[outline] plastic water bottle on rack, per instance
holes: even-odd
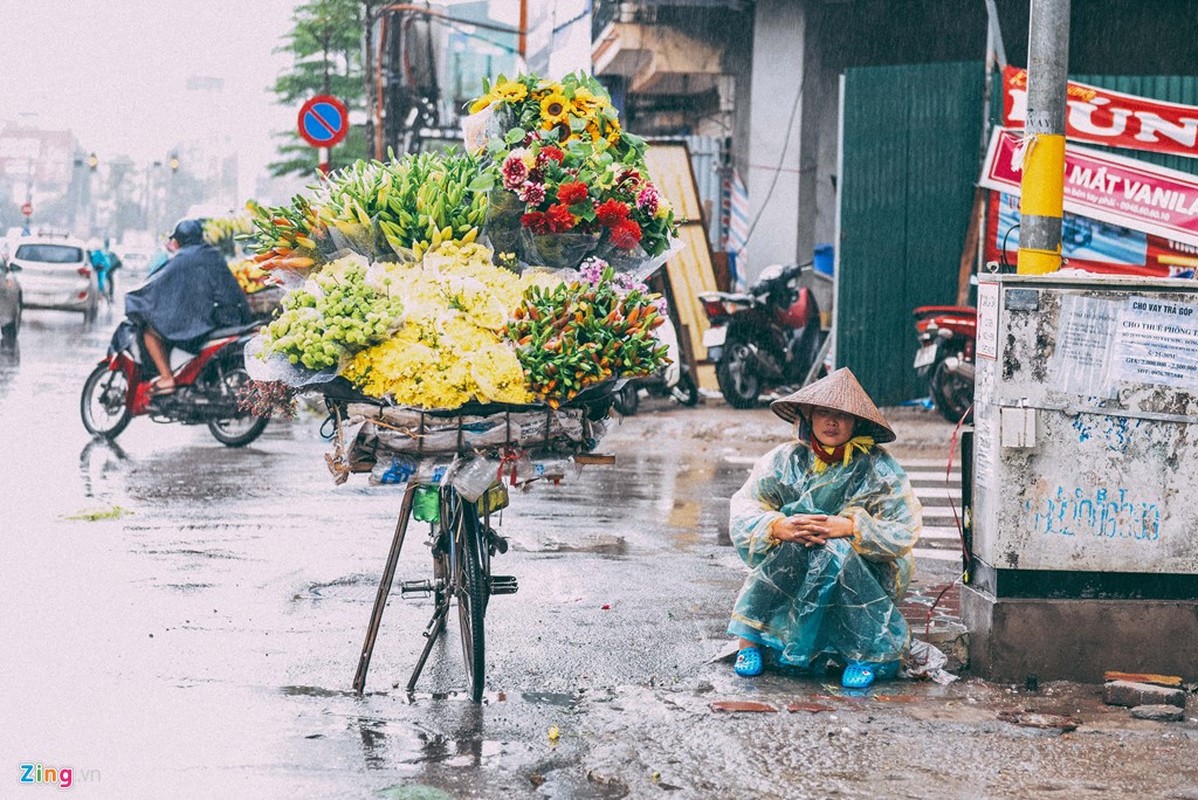
[[[455,461],[451,467],[448,479],[450,483],[464,499],[472,503],[477,501],[490,486],[496,483],[500,462],[481,457],[477,457],[466,461]]]
[[[439,521],[440,503],[440,495],[438,487],[425,484],[417,487],[413,496],[412,513],[413,518],[418,521],[435,523]]]
[[[427,457],[415,462],[415,470],[411,478],[421,484],[441,485],[451,463],[447,457]]]

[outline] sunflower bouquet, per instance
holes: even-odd
[[[645,276],[660,265],[676,245],[677,224],[672,206],[650,179],[644,160],[645,141],[623,130],[605,89],[592,78],[579,72],[554,83],[529,74],[511,80],[501,77],[470,105],[470,111],[485,117],[492,134],[478,150],[498,171],[498,185],[492,194],[485,232],[498,250],[516,252],[524,263],[574,268],[592,254],[604,257],[617,269]]]

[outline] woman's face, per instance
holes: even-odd
[[[828,447],[838,447],[848,442],[852,438],[855,421],[855,417],[851,414],[837,410],[816,407],[811,410],[811,423],[813,432],[819,442]]]

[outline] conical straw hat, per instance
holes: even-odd
[[[879,444],[894,441],[896,437],[891,427],[848,367],[842,368],[786,397],[771,402],[771,408],[780,418],[793,423],[799,414],[810,423],[811,407],[822,407],[850,413],[861,420],[856,431],[856,435],[870,435]]]

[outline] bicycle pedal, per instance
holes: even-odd
[[[400,590],[401,596],[405,597],[410,594],[421,594],[426,596],[434,591],[432,584],[428,579],[423,580],[416,580],[402,581],[400,584]]]
[[[494,595],[515,594],[518,590],[518,584],[516,576],[510,575],[495,575],[491,576],[490,594]]]

